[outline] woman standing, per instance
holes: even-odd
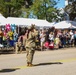
[[[35,40],[38,34],[38,32],[36,31],[34,26],[32,25],[29,29],[28,27],[28,32],[25,34],[27,34],[26,37],[26,43],[25,44],[26,50],[27,56],[26,54],[27,62],[27,66],[32,67],[30,66],[34,66],[32,64],[33,58],[35,51],[36,44],[35,43],[36,40]]]
[[[1,26],[0,28],[0,44],[4,43],[3,42],[2,38],[3,40],[3,33],[1,29]]]
[[[43,51],[44,47],[45,39],[46,35],[44,30],[42,30],[40,34],[40,39],[41,51]]]

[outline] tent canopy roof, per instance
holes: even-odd
[[[61,21],[61,22],[54,24],[54,27],[59,29],[72,28],[76,28],[76,22],[72,21]]]
[[[0,25],[5,25],[6,23],[6,19],[1,13],[0,15]]]
[[[50,26],[51,27],[52,26],[51,23],[47,22],[49,21],[37,19],[24,18],[18,18],[12,17],[8,17],[7,20],[9,24],[24,25],[27,26],[28,25],[35,24],[37,26],[42,26],[40,27],[45,26]]]

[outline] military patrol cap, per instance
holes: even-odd
[[[35,24],[31,24],[31,26],[28,26],[28,29],[35,29]]]

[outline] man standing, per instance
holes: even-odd
[[[38,34],[38,33],[35,29],[34,25],[32,25],[29,29],[28,27],[28,32],[25,34],[27,34],[26,37],[26,42],[25,47],[26,45],[26,50],[27,56],[26,54],[27,62],[27,66],[32,67],[30,66],[34,66],[32,64],[33,58],[35,51],[36,44],[35,43],[36,40],[35,40]]]

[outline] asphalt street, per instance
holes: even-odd
[[[76,75],[76,48],[62,48],[64,49],[54,50],[40,51],[36,51],[35,53],[33,62],[34,66],[32,67],[27,67],[26,64],[26,53],[18,54],[1,54],[0,57],[0,75]]]

